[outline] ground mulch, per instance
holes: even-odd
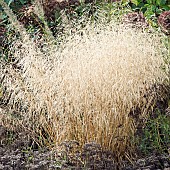
[[[9,144],[9,138],[6,128],[0,125],[0,170],[71,170],[69,169],[76,170],[85,170],[83,169],[92,170],[120,170],[118,169],[127,170],[170,170],[170,155],[166,154],[162,155],[158,155],[152,154],[146,157],[138,159],[132,163],[125,161],[120,165],[116,164],[114,161],[114,156],[111,152],[107,151],[101,151],[101,146],[93,142],[91,143],[85,144],[83,152],[78,154],[73,157],[66,153],[62,153],[55,150],[48,150],[47,148],[35,149],[35,146],[30,150],[30,141],[25,141],[29,139],[22,134]]]

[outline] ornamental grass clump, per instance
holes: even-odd
[[[70,36],[66,40],[61,43],[60,47],[51,47],[43,52],[37,47],[35,43],[27,39],[21,43],[14,45],[11,49],[15,58],[19,60],[18,64],[20,69],[9,68],[11,75],[15,77],[11,82],[10,87],[13,91],[10,104],[13,105],[12,109],[17,109],[20,115],[15,117],[18,121],[17,125],[28,131],[30,135],[38,144],[51,147],[58,146],[64,141],[76,140],[81,146],[88,142],[94,141],[102,146],[102,148],[112,151],[118,160],[132,152],[133,146],[131,140],[136,130],[137,123],[130,114],[134,111],[136,107],[140,108],[140,113],[142,117],[147,116],[147,112],[154,104],[157,94],[156,90],[145,98],[144,97],[147,91],[158,84],[162,84],[166,77],[166,74],[161,69],[163,62],[161,50],[162,46],[159,35],[153,33],[151,34],[138,29],[134,29],[123,26],[125,25],[112,23],[107,24],[89,25]]]

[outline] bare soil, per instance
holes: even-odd
[[[5,127],[1,126],[0,127],[0,170],[59,170],[82,170],[86,169],[91,170],[116,170],[120,169],[125,170],[170,170],[170,155],[158,155],[152,154],[148,157],[137,159],[133,164],[128,162],[129,161],[124,161],[120,166],[114,162],[114,154],[108,151],[102,151],[100,145],[93,143],[89,143],[84,145],[83,152],[76,155],[72,156],[68,153],[63,152],[63,153],[59,152],[55,150],[49,150],[46,148],[36,148],[36,144],[30,144],[31,142],[25,134],[19,134],[17,135],[13,134],[15,139],[11,140],[10,134]],[[70,145],[70,143],[64,143],[66,146]]]

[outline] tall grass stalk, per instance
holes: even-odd
[[[27,37],[26,31],[24,27],[17,19],[16,14],[15,16],[13,12],[11,8],[10,10],[10,8],[4,0],[0,0],[0,4],[4,10],[7,15],[9,20],[11,23],[15,28],[19,33],[20,31],[20,34],[22,37],[23,38]]]

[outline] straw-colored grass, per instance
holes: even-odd
[[[54,50],[50,47],[48,54],[44,54],[37,48],[35,44],[27,39],[22,41],[22,46],[17,45],[12,47],[14,57],[20,59],[21,70],[17,71],[11,68],[10,74],[15,77],[9,88],[13,88],[12,103],[14,109],[18,109],[21,115],[18,120],[19,124],[30,132],[40,144],[57,146],[62,142],[66,140],[77,140],[82,145],[87,142],[91,141],[95,141],[100,144],[104,148],[113,151],[119,159],[132,149],[130,138],[134,135],[136,128],[134,119],[129,115],[137,105],[141,110],[141,116],[146,116],[149,107],[153,104],[154,96],[150,95],[147,99],[143,98],[144,94],[156,84],[161,84],[166,77],[160,67],[163,63],[163,59],[161,51],[162,46],[159,35],[152,33],[148,33],[144,31],[125,27],[126,26],[119,24],[111,23],[107,25],[102,24],[97,26],[90,25],[79,32],[69,37],[58,49]]]
[[[163,72],[160,68],[163,62],[163,60],[160,52],[161,48],[160,39],[157,34],[152,34],[129,28],[126,28],[122,25],[111,24],[107,26],[102,25],[97,28],[90,26],[83,30],[83,35],[77,34],[68,38],[67,42],[61,46],[62,48],[57,51],[52,51],[47,55],[43,55],[38,48],[37,50],[34,43],[27,43],[21,47],[15,48],[14,57],[21,58],[22,71],[20,73],[15,73],[16,81],[15,87],[14,102],[22,101],[22,109],[26,111],[22,116],[22,125],[36,134],[40,135],[42,144],[50,145],[53,144],[59,145],[62,141],[69,140],[77,140],[81,145],[90,141],[95,141],[101,144],[103,148],[111,150],[119,157],[125,154],[130,144],[130,137],[135,133],[135,123],[133,119],[129,114],[136,106],[141,107],[143,115],[146,115],[148,108],[154,99],[152,95],[147,98],[147,104],[143,96],[154,84],[163,82],[165,76]]]

